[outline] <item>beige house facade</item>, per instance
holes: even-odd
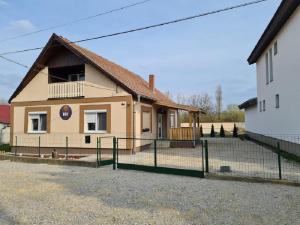
[[[29,152],[38,145],[42,148],[45,153],[53,150],[53,148],[62,149],[67,145],[72,151],[80,153],[95,149],[97,138],[114,137],[125,138],[118,147],[125,150],[135,150],[145,144],[145,140],[132,141],[133,138],[154,139],[160,138],[165,139],[170,138],[170,129],[179,128],[178,115],[179,110],[184,110],[190,112],[190,123],[194,124],[198,121],[201,110],[194,107],[177,104],[155,88],[155,75],[149,75],[149,82],[146,81],[139,76],[116,64],[94,53],[75,44],[60,36],[53,34],[35,62],[9,100],[11,104],[11,135],[10,143],[20,151]],[[104,141],[101,147],[106,148],[112,148],[112,141]]]

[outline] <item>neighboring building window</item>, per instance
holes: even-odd
[[[172,113],[170,115],[170,126],[171,128],[175,128],[175,115],[176,114]]]
[[[277,40],[274,44],[274,55],[277,55],[278,51],[278,45]]]
[[[148,132],[150,131],[151,123],[151,117],[150,112],[143,112],[142,115],[143,122],[142,131],[144,132]]]
[[[269,50],[269,66],[270,66],[269,71],[270,75],[269,73],[270,82],[274,81],[273,80],[273,53],[271,52],[273,52],[272,48],[270,49]]]
[[[263,100],[263,110],[265,113],[266,109],[266,102],[267,101]]]
[[[262,101],[260,101],[259,104],[259,111],[262,112]]]
[[[269,84],[269,57],[267,52],[265,56],[266,66],[266,84]]]
[[[106,110],[99,110],[95,111],[91,110],[92,111],[87,110],[86,112],[85,110],[85,132],[88,133],[106,133],[107,129],[107,114]]]
[[[279,100],[279,94],[276,94],[276,108],[279,108],[280,106],[279,102],[280,98]]]
[[[28,132],[37,133],[43,133],[47,131],[47,113],[45,112],[30,112],[28,117],[29,119],[29,121]]]

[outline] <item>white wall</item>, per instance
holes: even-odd
[[[257,91],[258,103],[257,107],[250,108],[246,110],[246,130],[253,132],[272,136],[285,135],[300,134],[300,118],[299,114],[300,110],[300,90],[299,86],[300,82],[300,46],[299,42],[300,32],[300,6],[298,8],[270,45],[258,60],[256,65],[257,67]],[[278,51],[277,55],[273,56],[273,73],[274,81],[266,85],[266,69],[265,54],[273,45],[276,40],[278,44]],[[266,112],[259,112],[259,102],[266,99]],[[280,109],[275,108],[275,95],[280,94]]]
[[[10,141],[10,127],[5,126],[7,125],[1,124],[0,125],[0,144],[8,144]]]

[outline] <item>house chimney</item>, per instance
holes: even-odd
[[[153,93],[155,89],[155,75],[149,75],[149,88]]]

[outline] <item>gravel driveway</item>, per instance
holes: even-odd
[[[300,187],[295,187],[267,184],[259,184],[211,180],[203,179],[120,170],[113,171],[111,166],[98,169],[77,167],[70,167],[36,164],[15,163],[7,161],[0,161],[0,225],[23,224],[59,224],[63,225],[68,224],[161,224],[244,224],[300,224]]]

